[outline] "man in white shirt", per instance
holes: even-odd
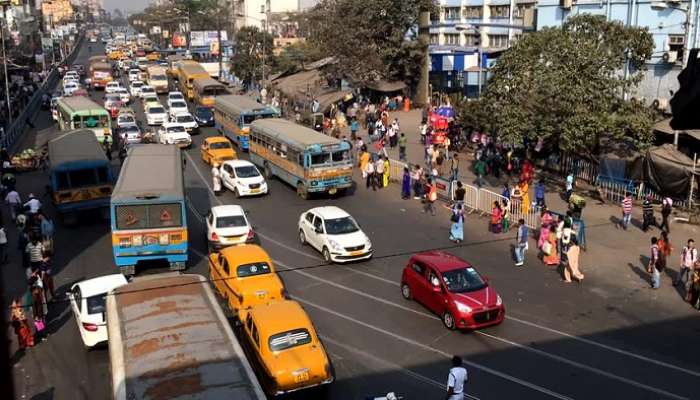
[[[693,239],[689,239],[686,246],[682,249],[681,256],[681,260],[680,271],[676,280],[673,286],[677,286],[682,283],[685,285],[690,279],[693,273],[693,270],[698,259],[697,254],[697,250],[695,247]]]
[[[34,197],[34,195],[30,193],[29,195],[29,199],[24,205],[24,207],[28,208],[30,214],[34,214],[38,213],[41,207],[42,206],[40,201]]]
[[[11,215],[13,222],[16,218],[17,212],[20,207],[21,207],[22,203],[20,196],[17,191],[13,189],[6,195],[5,200],[9,207]]]
[[[447,386],[447,393],[446,400],[464,400],[464,387],[468,378],[466,369],[462,365],[462,359],[458,356],[453,356],[452,361],[452,367],[449,372]]]

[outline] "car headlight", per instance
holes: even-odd
[[[496,306],[498,306],[502,305],[502,299],[500,295],[497,295],[496,304]]]
[[[366,239],[366,245],[367,249],[373,248],[372,247],[372,243],[368,236],[365,235]]]
[[[330,239],[329,242],[329,244],[333,250],[340,251],[342,251],[343,250],[339,243],[334,240]]]
[[[472,308],[462,303],[458,302],[456,302],[457,309],[461,312],[464,313],[470,313],[472,312]]]

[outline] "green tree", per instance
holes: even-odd
[[[265,76],[267,77],[270,72],[270,66],[273,61],[273,55],[272,51],[273,43],[273,38],[269,33],[261,31],[256,27],[243,27],[235,34],[234,55],[231,70],[238,78],[249,84],[257,80],[261,79],[263,70],[263,62],[265,62]]]
[[[333,77],[349,77],[360,84],[379,79],[393,79],[411,81],[417,80],[420,66],[420,55],[425,53],[425,45],[419,44],[415,30],[421,9],[434,7],[432,0],[407,1],[403,0],[322,0],[318,5],[300,17],[303,22],[302,29],[307,35],[312,44],[323,50],[327,55],[335,57],[339,62],[330,67],[329,72]]]
[[[478,120],[469,123],[483,126],[488,125],[506,143],[521,144],[527,138],[532,144],[543,138],[550,146],[594,158],[599,152],[601,141],[627,142],[640,149],[648,146],[652,139],[653,114],[643,104],[633,100],[626,100],[624,93],[630,93],[641,80],[645,60],[650,59],[654,46],[652,37],[646,28],[628,27],[617,21],[608,21],[602,16],[580,15],[568,19],[562,27],[548,28],[524,36],[509,50],[500,57],[491,71],[492,76],[478,105],[469,105],[485,110],[476,115],[480,118],[488,118],[489,122]],[[629,74],[622,73],[629,62]]]
[[[274,59],[273,72],[282,72],[302,68],[307,64],[321,59],[326,55],[317,47],[306,42],[299,42],[285,47]]]

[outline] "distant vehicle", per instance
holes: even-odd
[[[203,276],[186,274],[178,275],[168,273],[135,278],[131,283],[112,290],[107,298],[107,318],[111,380],[111,399],[117,400],[170,399],[213,399],[264,400],[265,396],[240,344],[233,332],[207,281]],[[141,332],[139,336],[131,336],[136,332]]]
[[[277,112],[273,109],[262,104],[258,103],[249,97],[236,95],[222,95],[216,97],[214,108],[215,125],[218,131],[223,135],[229,138],[233,143],[237,144],[240,150],[247,151],[249,146],[249,140],[250,124],[254,121],[258,119],[274,118],[278,116]]]
[[[253,164],[245,160],[234,159],[222,162],[221,168],[221,175],[222,185],[232,191],[238,197],[259,195],[268,193],[268,186],[264,178]]]
[[[197,123],[189,112],[179,112],[171,115],[170,122],[177,123],[183,125],[186,129],[188,133],[193,134],[198,132],[198,125]]]
[[[372,257],[373,249],[369,237],[362,231],[357,223],[347,212],[336,206],[315,207],[300,215],[298,223],[299,240],[303,244],[307,244],[321,252],[325,261],[338,263],[368,259]]]
[[[168,93],[167,104],[170,104],[171,101],[180,100],[185,101],[185,97],[184,96],[181,92],[177,91],[172,91]]]
[[[112,73],[112,68],[110,64],[106,62],[94,62],[90,64],[90,83],[94,89],[103,88],[110,82],[113,80]]]
[[[197,78],[193,80],[193,89],[194,87],[193,97],[195,104],[205,106],[214,106],[216,96],[224,95],[229,93],[225,85],[210,77],[204,78]]]
[[[209,269],[214,288],[226,301],[230,310],[242,321],[242,315],[245,310],[257,305],[280,301],[286,298],[284,285],[277,274],[270,256],[258,245],[243,244],[235,246],[228,246],[217,252],[211,253],[209,257]]]
[[[114,81],[107,83],[107,85],[105,87],[105,93],[109,94],[116,93],[117,90],[122,87],[121,86],[120,83],[116,81]]]
[[[276,176],[296,188],[298,195],[305,200],[311,193],[327,193],[331,195],[343,192],[352,186],[353,163],[350,156],[351,144],[286,120],[274,118],[257,120],[251,124],[251,132],[250,161],[262,168],[267,179]]]
[[[105,109],[109,112],[112,118],[116,118],[118,114],[120,109],[123,105],[121,98],[118,94],[106,94],[105,96],[104,105]]]
[[[126,88],[120,87],[114,92],[119,95],[121,100],[124,104],[128,104],[130,101],[131,97],[128,90]]]
[[[80,87],[78,83],[74,81],[67,81],[66,83],[65,81],[63,88],[63,92],[64,96],[72,96],[75,91],[79,89],[79,87]]]
[[[144,109],[154,105],[161,106],[162,106],[157,95],[155,94],[147,94],[142,96],[142,101]]]
[[[71,308],[75,318],[82,341],[87,348],[91,348],[100,343],[108,342],[108,335],[105,317],[106,307],[106,296],[112,290],[128,283],[125,277],[120,274],[113,274],[99,277],[78,282],[72,286],[68,294]]]
[[[137,68],[130,68],[128,72],[128,78],[130,82],[138,81],[140,80],[139,77],[140,70]]]
[[[188,257],[187,210],[185,200],[181,151],[176,146],[148,145],[130,146],[111,197],[111,224],[112,244],[115,263],[124,275],[134,275],[139,262],[163,260],[169,263],[171,270],[185,270]]]
[[[236,159],[237,155],[230,142],[227,138],[219,136],[212,136],[205,138],[201,146],[201,155],[204,162],[208,164],[216,163],[220,164],[225,161]]]
[[[127,113],[119,113],[116,120],[116,125],[118,128],[122,128],[128,126],[137,126],[137,122],[135,117],[133,114]]]
[[[214,115],[211,107],[196,106],[194,113],[194,117],[200,127],[210,127],[215,125],[214,120]]]
[[[58,120],[59,128],[64,131],[86,128],[92,130],[100,143],[106,140],[112,143],[111,130],[111,119],[109,114],[105,109],[88,98],[82,97],[65,97],[57,100]]]
[[[151,65],[146,68],[146,74],[147,76],[146,81],[148,85],[154,88],[157,93],[167,93],[169,88],[169,84],[165,68],[161,66],[155,65]]]
[[[141,89],[144,85],[144,83],[140,81],[132,81],[130,84],[130,90],[131,96],[138,98],[141,94]]]
[[[169,106],[169,112],[170,116],[173,116],[177,114],[183,113],[187,113],[189,114],[187,103],[183,101],[177,100],[173,101],[169,101],[168,108]]]
[[[77,72],[78,72],[78,74],[82,76],[86,75],[86,70],[84,65],[80,64],[73,64],[71,68]]]
[[[145,111],[148,125],[161,125],[167,121],[167,115],[166,111],[162,106],[158,105],[154,105],[147,107]]]
[[[210,76],[198,62],[190,60],[183,60],[178,62],[177,67],[177,72],[179,89],[185,96],[187,100],[193,100],[194,96],[194,88],[193,83],[196,78],[208,78]]]
[[[176,123],[164,123],[158,131],[158,139],[160,144],[174,144],[181,148],[188,148],[192,143],[191,137],[182,124]]]
[[[254,231],[247,219],[244,210],[238,205],[213,206],[206,218],[206,241],[210,250],[214,250],[229,246],[250,243],[256,243],[257,239]]]
[[[404,298],[408,300],[413,299],[427,307],[431,311],[440,316],[446,328],[451,329],[478,329],[501,323],[505,316],[505,308],[501,297],[489,284],[488,279],[480,275],[471,264],[451,254],[440,251],[429,251],[413,255],[403,270],[401,281],[401,291]]]
[[[133,144],[137,144],[142,142],[143,137],[142,133],[140,129],[137,125],[128,125],[117,130],[120,139],[122,143]]]
[[[270,395],[274,396],[331,383],[334,379],[332,367],[323,345],[319,339],[312,323],[303,309],[296,301],[286,300],[254,306],[244,312],[243,333],[247,346],[255,355],[254,359],[260,363],[264,376],[261,380],[264,390]]]
[[[156,95],[157,97],[157,94],[154,88],[150,86],[146,85],[145,85],[141,87],[140,96],[143,97],[147,95]]]
[[[97,38],[93,36],[92,36],[89,38],[89,42],[92,43],[97,43]]]

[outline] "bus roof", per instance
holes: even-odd
[[[196,90],[201,90],[207,87],[213,86],[222,87],[220,88],[225,88],[227,87],[218,81],[210,77],[205,77],[207,78],[195,78],[193,81],[193,85]]]
[[[112,68],[110,64],[106,62],[93,62],[92,64],[91,62],[90,68],[93,70],[112,70]]]
[[[257,111],[269,110],[275,112],[272,109],[258,102],[247,96],[237,95],[220,95],[215,98],[215,108],[228,112],[238,114],[248,111],[259,110]]]
[[[184,198],[184,188],[181,155],[180,149],[176,145],[145,144],[131,146],[128,151],[127,156],[122,167],[112,195],[112,202],[128,201],[155,196],[159,198],[178,199]]]
[[[340,140],[318,132],[309,128],[281,118],[256,119],[251,125],[251,131],[256,131],[261,132],[281,142],[296,146],[300,148],[305,148],[314,145],[333,145],[342,143]]]
[[[88,64],[92,64],[94,62],[106,62],[107,60],[107,56],[105,55],[99,55],[95,56],[92,56],[88,58]]]
[[[200,275],[188,274],[183,275],[161,274],[133,279],[131,283],[114,289],[107,298],[108,318],[110,322],[110,352],[114,377],[122,381],[113,387],[116,399],[121,388],[125,399],[163,399],[167,398],[192,399],[265,399],[261,388],[242,350],[204,277]],[[117,322],[113,327],[111,321]]]
[[[48,142],[49,158],[52,170],[64,164],[69,163],[85,161],[103,161],[105,164],[109,162],[103,149],[92,130],[88,129],[82,129],[78,130],[74,130],[63,133]]]
[[[203,67],[198,63],[194,64],[188,63],[184,64],[179,64],[179,69],[183,72],[188,75],[193,75],[206,74],[206,76],[210,76],[209,75]]]
[[[83,96],[71,96],[69,97],[63,97],[59,99],[57,103],[59,107],[64,109],[70,113],[76,113],[80,112],[89,111],[88,115],[95,115],[100,114],[108,115],[107,111],[101,106],[96,103],[87,97]],[[93,111],[98,111],[94,114]]]

